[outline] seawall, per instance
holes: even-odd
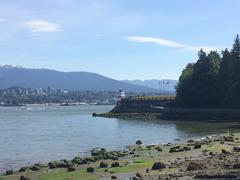
[[[155,107],[167,107],[171,106],[174,102],[174,97],[134,97],[130,98],[123,99],[109,112],[114,113],[150,113],[156,111],[152,108]]]
[[[98,114],[98,116],[106,117],[125,118],[149,119],[173,120],[189,120],[194,121],[203,120],[232,121],[240,121],[240,109],[221,109],[187,108],[180,108],[174,107],[174,98],[148,99],[132,99],[128,98],[124,99],[109,112],[107,113]]]

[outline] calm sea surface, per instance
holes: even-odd
[[[134,144],[136,140],[141,139],[145,144],[174,142],[174,138],[184,140],[227,131],[238,131],[238,124],[206,122],[185,122],[163,121],[131,120],[127,120],[111,118],[111,119],[96,117],[91,117],[92,112],[107,112],[114,106],[91,106],[85,105],[72,107],[33,105],[25,107],[0,107],[0,171],[11,168],[15,169],[25,165],[31,165],[38,162],[46,163],[52,160],[57,160],[66,158],[70,159],[78,155],[87,155],[91,149],[95,147],[104,147],[111,150],[124,148],[127,145]]]

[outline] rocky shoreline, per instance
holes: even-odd
[[[133,112],[112,112],[112,111],[104,113],[93,113],[92,116],[95,117],[115,118],[126,119],[140,119],[153,120],[151,119],[160,120],[165,120],[180,121],[184,120],[185,121],[208,121],[229,122],[238,122],[240,118],[240,110],[222,109],[191,109],[171,108],[163,108],[163,109],[145,112],[131,111]]]
[[[91,180],[98,179],[102,180],[115,179],[130,179],[135,180],[154,179],[216,179],[220,178],[227,179],[240,179],[240,133],[236,133],[234,134],[227,134],[207,137],[196,140],[190,140],[182,144],[166,144],[146,145],[145,146],[141,140],[137,141],[135,145],[130,146],[124,151],[108,151],[103,148],[94,148],[91,152],[91,156],[87,157],[76,157],[71,160],[52,161],[47,164],[35,164],[29,167],[21,167],[18,171],[8,170],[2,175],[1,174],[0,179],[13,180],[21,180],[38,179],[42,180],[55,179],[66,179]]]
[[[91,114],[95,117],[99,117],[112,118],[129,119],[141,119],[150,120],[157,119],[161,119],[160,113],[113,113],[109,112],[107,113],[98,113],[100,114],[95,113]]]
[[[197,121],[202,120],[206,121],[210,120],[223,121],[239,121],[240,117],[240,109],[233,109],[227,108],[229,109],[215,108],[187,108],[177,107],[174,103],[174,99],[164,99],[158,100],[154,99],[142,100],[127,98],[120,101],[110,112],[102,113],[96,114],[98,113],[93,113],[92,116],[97,116],[111,118],[117,118],[132,119],[130,118],[141,119],[143,118],[148,119],[175,120],[184,120]]]

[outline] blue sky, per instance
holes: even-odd
[[[166,1],[160,0],[72,0],[46,0],[42,1],[24,0],[0,0],[0,64],[20,65],[24,67],[43,68],[54,69],[64,71],[82,71],[95,72],[116,79],[161,79],[166,78],[177,79],[183,69],[187,63],[196,61],[197,57],[197,50],[202,47],[207,51],[211,49],[216,49],[220,50],[226,47],[231,47],[235,35],[240,32],[239,14],[240,0],[203,0],[199,1],[193,0],[170,0]]]

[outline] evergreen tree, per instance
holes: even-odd
[[[233,63],[230,52],[229,53],[228,49],[225,49],[222,53],[222,60],[221,62],[217,85],[216,87],[217,89],[217,96],[216,103],[218,107],[227,107],[227,95],[230,88],[233,82]]]
[[[233,47],[231,51],[231,54],[234,67],[233,72],[233,81],[240,81],[240,41],[239,36],[238,34],[234,42]]]
[[[239,58],[240,58],[240,41],[238,33],[234,41],[233,48],[231,52]]]
[[[233,64],[233,73],[232,82],[229,88],[229,90],[225,99],[226,103],[227,106],[233,108],[240,108],[240,41],[239,36],[238,34],[234,42],[233,47],[231,51],[231,57]]]
[[[220,54],[216,51],[212,51],[208,54],[207,67],[208,67],[206,71],[206,79],[204,83],[205,83],[205,99],[204,106],[207,107],[215,107],[218,100],[217,91],[218,93],[217,84],[220,69],[221,59]]]
[[[191,101],[192,93],[192,89],[190,88],[192,83],[192,78],[194,66],[194,63],[189,63],[184,70],[183,70],[178,82],[176,90],[177,92],[176,102],[178,106],[179,105],[185,107],[191,106],[192,102]]]
[[[194,68],[194,72],[193,76],[194,84],[192,84],[192,85],[194,89],[193,103],[195,107],[213,107],[216,99],[215,92],[215,88],[220,67],[220,55],[215,51],[211,51],[207,56],[206,53],[201,50],[200,49],[199,55],[199,59],[196,64]]]
[[[193,107],[200,107],[204,106],[205,102],[204,103],[206,94],[205,90],[206,88],[205,84],[206,82],[206,75],[208,63],[207,64],[208,59],[207,55],[202,49],[198,52],[198,56],[199,58],[194,67],[194,72],[193,74],[191,87],[192,91],[193,96],[191,98],[191,103]]]

